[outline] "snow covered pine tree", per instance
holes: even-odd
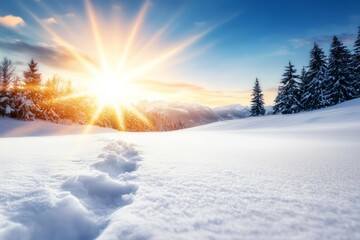
[[[27,70],[23,72],[24,81],[25,85],[25,97],[28,98],[26,102],[32,114],[34,114],[36,118],[43,118],[42,113],[41,107],[41,103],[43,99],[42,89],[41,82],[41,75],[38,71],[37,65],[38,65],[32,58],[31,60],[28,64],[28,68]]]
[[[354,85],[354,81],[352,77],[351,70],[351,56],[350,52],[336,36],[334,35],[330,50],[328,69],[328,80],[326,86],[326,91],[327,95],[326,98],[330,105],[334,105],[354,98],[357,94]]]
[[[305,67],[305,66],[302,67],[301,73],[299,77],[299,89],[300,101],[302,101],[302,98],[305,93],[307,90],[306,85],[307,87],[308,82],[307,81],[307,73]],[[306,106],[305,106],[303,102],[301,102],[302,106],[301,110],[303,111],[304,110],[308,107]]]
[[[352,76],[354,83],[354,87],[357,93],[357,96],[355,97],[359,97],[360,95],[360,26],[358,30],[358,35],[353,48],[354,52],[352,58],[351,69],[352,67]]]
[[[251,108],[250,110],[251,116],[256,116],[263,115],[265,114],[264,101],[262,91],[259,83],[258,78],[256,78],[254,86],[252,95],[251,96],[253,97],[251,101]]]
[[[6,115],[10,116],[13,111],[12,107],[11,109],[12,96],[10,88],[11,82],[13,80],[14,76],[15,68],[11,60],[5,57],[0,63],[0,112],[1,116],[5,116]]]
[[[301,102],[303,106],[303,110],[307,111],[312,110],[318,109],[329,105],[326,98],[325,94],[327,78],[327,68],[326,57],[322,49],[315,42],[310,54],[310,60],[307,73],[306,74],[304,84],[302,88],[302,95]]]
[[[300,78],[296,74],[296,70],[293,65],[289,61],[289,65],[285,67],[285,72],[283,75],[284,78],[281,81],[281,86],[279,87],[278,94],[275,100],[274,110],[274,114],[282,113],[283,114],[289,114],[298,112],[301,110],[300,95],[299,84],[296,80]]]

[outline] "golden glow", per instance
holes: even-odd
[[[162,41],[167,31],[175,18],[173,18],[159,29],[155,29],[154,34],[149,36],[143,36],[141,30],[147,14],[152,5],[150,1],[146,0],[132,23],[120,18],[119,8],[113,10],[119,11],[112,17],[107,15],[105,19],[100,18],[90,0],[84,0],[84,4],[88,18],[86,22],[82,21],[80,17],[71,20],[62,19],[58,21],[58,26],[47,24],[34,14],[29,12],[32,17],[43,27],[56,45],[65,48],[69,54],[69,58],[75,59],[76,63],[86,77],[86,89],[82,92],[68,96],[64,98],[74,98],[90,95],[97,99],[97,107],[89,124],[94,124],[105,109],[111,107],[116,114],[120,129],[127,129],[123,122],[124,111],[129,111],[145,123],[149,124],[145,116],[132,107],[131,102],[135,100],[146,99],[148,94],[143,86],[139,86],[140,79],[149,79],[149,76],[153,77],[155,73],[163,74],[168,66],[179,60],[182,52],[200,39],[212,29],[207,29],[187,37],[180,41],[168,45]],[[61,28],[65,32],[59,32]]]

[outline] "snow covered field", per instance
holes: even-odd
[[[318,111],[285,116],[270,116],[220,122],[196,128],[166,133],[119,133],[104,129],[95,129],[92,135],[79,135],[81,127],[70,127],[38,122],[22,122],[0,119],[0,134],[5,137],[0,139],[0,239],[227,239],[360,239],[360,98],[336,106]],[[8,137],[22,135],[27,137]]]

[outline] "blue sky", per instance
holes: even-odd
[[[271,104],[285,65],[290,59],[298,69],[307,64],[312,42],[317,41],[327,53],[332,35],[337,35],[351,48],[360,22],[360,1],[352,0],[332,1],[248,0],[152,0],[148,11],[139,31],[137,45],[135,43],[131,54],[136,54],[136,47],[144,43],[169,21],[173,20],[160,42],[160,46],[168,46],[205,31],[211,30],[180,53],[168,60],[170,67],[161,67],[156,71],[151,71],[147,74],[152,80],[145,84],[150,91],[156,91],[156,84],[160,85],[156,99],[196,101],[203,104],[216,105],[235,103],[248,104],[250,90],[253,84],[255,77],[259,77],[266,96],[267,104]],[[32,16],[35,16],[64,38],[66,42],[84,55],[97,61],[98,55],[93,51],[85,32],[89,32],[88,17],[83,0],[4,0],[0,8],[0,57],[8,56],[18,63],[18,69],[20,73],[24,63],[33,57],[39,61],[45,79],[56,73],[68,79],[86,81],[85,75],[74,70],[74,66],[68,66],[66,57],[63,63],[59,60],[58,45],[48,33]],[[110,0],[91,0],[100,26],[107,29],[108,34],[103,34],[104,46],[112,39],[109,34],[118,30],[114,23],[117,14],[121,15],[120,22],[125,26],[129,26],[129,34],[132,25],[145,1],[139,0],[124,1]],[[185,94],[172,96],[160,92],[177,91],[178,88]],[[17,18],[5,18],[10,15]]]

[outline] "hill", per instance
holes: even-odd
[[[0,121],[1,129],[10,129],[39,127],[32,133],[19,131],[17,135],[57,135],[34,137],[0,138],[0,239],[177,239],[360,239],[359,173],[360,167],[360,98],[325,109],[297,114],[269,116],[226,121],[174,132],[156,133],[120,133],[116,132],[87,135],[76,135],[82,127],[74,127],[74,135],[60,136],[58,130],[70,129],[66,126],[37,122],[17,122],[4,119]]]

